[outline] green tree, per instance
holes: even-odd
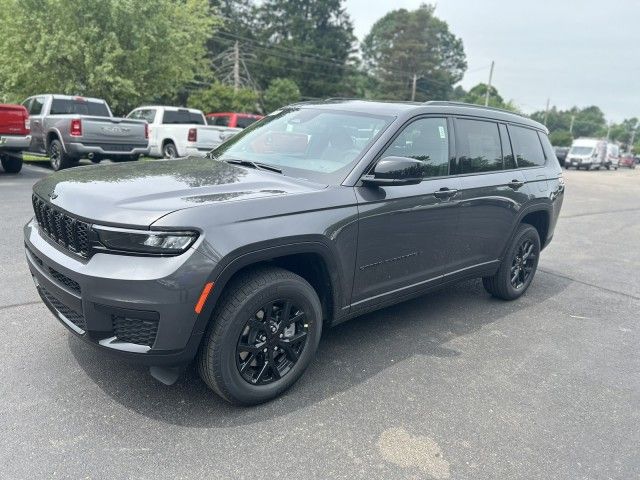
[[[0,15],[0,88],[4,101],[19,101],[32,94],[48,92],[97,96],[105,98],[117,112],[122,113],[146,101],[173,101],[187,85],[209,73],[205,43],[215,23],[206,0],[126,0],[3,0]]]
[[[288,77],[298,85],[302,96],[315,98],[342,95],[346,89],[345,78],[352,69],[351,56],[354,51],[355,38],[351,20],[342,5],[344,0],[265,0],[258,8],[258,26],[260,45],[250,44],[246,46],[259,60],[250,63],[252,74],[258,80],[261,87],[265,89],[273,78]]]
[[[297,86],[293,80],[289,79],[276,78],[270,83],[263,96],[263,103],[266,113],[274,111],[286,105],[300,101],[300,92]]]
[[[241,88],[235,91],[234,87],[217,82],[214,82],[209,88],[192,91],[187,102],[189,107],[202,110],[206,113],[231,111],[232,112],[242,112],[249,113],[257,111],[258,107],[258,93],[251,89]]]
[[[462,101],[473,104],[484,105],[487,89],[487,84],[481,83],[472,88],[463,96]],[[518,109],[512,101],[505,101],[498,91],[495,86],[491,86],[489,93],[489,106],[517,112],[519,111]]]
[[[573,138],[584,137],[601,137],[606,135],[607,129],[606,121],[603,113],[598,106],[590,106],[582,109],[575,107],[568,110],[558,110],[554,105],[545,115],[545,111],[538,111],[531,114],[531,118],[546,125],[550,132],[554,132],[560,130],[572,131]],[[573,122],[573,128],[570,127]]]
[[[549,140],[553,146],[570,146],[573,140],[573,137],[569,131],[565,130],[556,130],[551,132],[549,136]]]
[[[461,79],[466,68],[466,60],[462,41],[450,32],[447,23],[434,16],[435,6],[423,4],[416,10],[411,11],[401,9],[390,12],[376,22],[363,42],[362,51],[365,62],[380,78],[380,89],[379,96],[383,98],[408,100],[412,98],[413,83],[416,78],[416,89],[415,100],[422,101],[433,99],[447,99],[452,93],[453,85]]]

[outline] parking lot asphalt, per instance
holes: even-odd
[[[172,387],[159,384],[141,368],[107,357],[68,333],[39,301],[23,257],[22,226],[31,216],[30,190],[33,183],[51,172],[40,166],[27,165],[19,176],[0,173],[1,214],[0,268],[0,479],[56,478],[208,478],[489,479],[632,479],[640,476],[640,170],[565,172],[567,186],[564,206],[552,244],[542,253],[539,270],[528,293],[515,302],[497,301],[486,294],[479,281],[470,281],[354,320],[325,332],[316,359],[303,377],[284,397],[254,408],[232,408],[209,391],[192,368]]]

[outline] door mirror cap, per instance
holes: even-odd
[[[389,156],[378,161],[373,170],[373,174],[362,176],[362,182],[366,185],[386,186],[397,185],[409,185],[421,183],[425,173],[425,164],[418,160],[409,157]]]

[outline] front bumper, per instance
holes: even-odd
[[[28,150],[30,146],[32,137],[30,135],[22,136],[0,135],[0,153],[6,150],[15,151],[19,151]]]
[[[141,257],[98,253],[88,260],[73,256],[44,235],[40,235],[37,223],[33,220],[24,227],[27,262],[41,298],[57,319],[77,336],[105,351],[145,365],[171,366],[189,363],[196,354],[206,323],[194,310],[202,289],[215,265],[209,258],[198,251],[198,242],[185,254],[174,257]]]
[[[150,150],[149,145],[137,145],[99,144],[87,144],[83,143],[69,142],[65,146],[67,153],[78,156],[85,156],[91,153],[99,155],[112,156],[148,155]]]

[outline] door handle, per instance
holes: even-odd
[[[449,199],[453,197],[457,194],[458,190],[454,189],[450,189],[446,187],[444,187],[433,193],[433,194],[436,198],[441,199]]]
[[[517,190],[523,186],[524,186],[524,182],[519,180],[513,179],[515,180],[513,180],[506,185],[514,190]]]

